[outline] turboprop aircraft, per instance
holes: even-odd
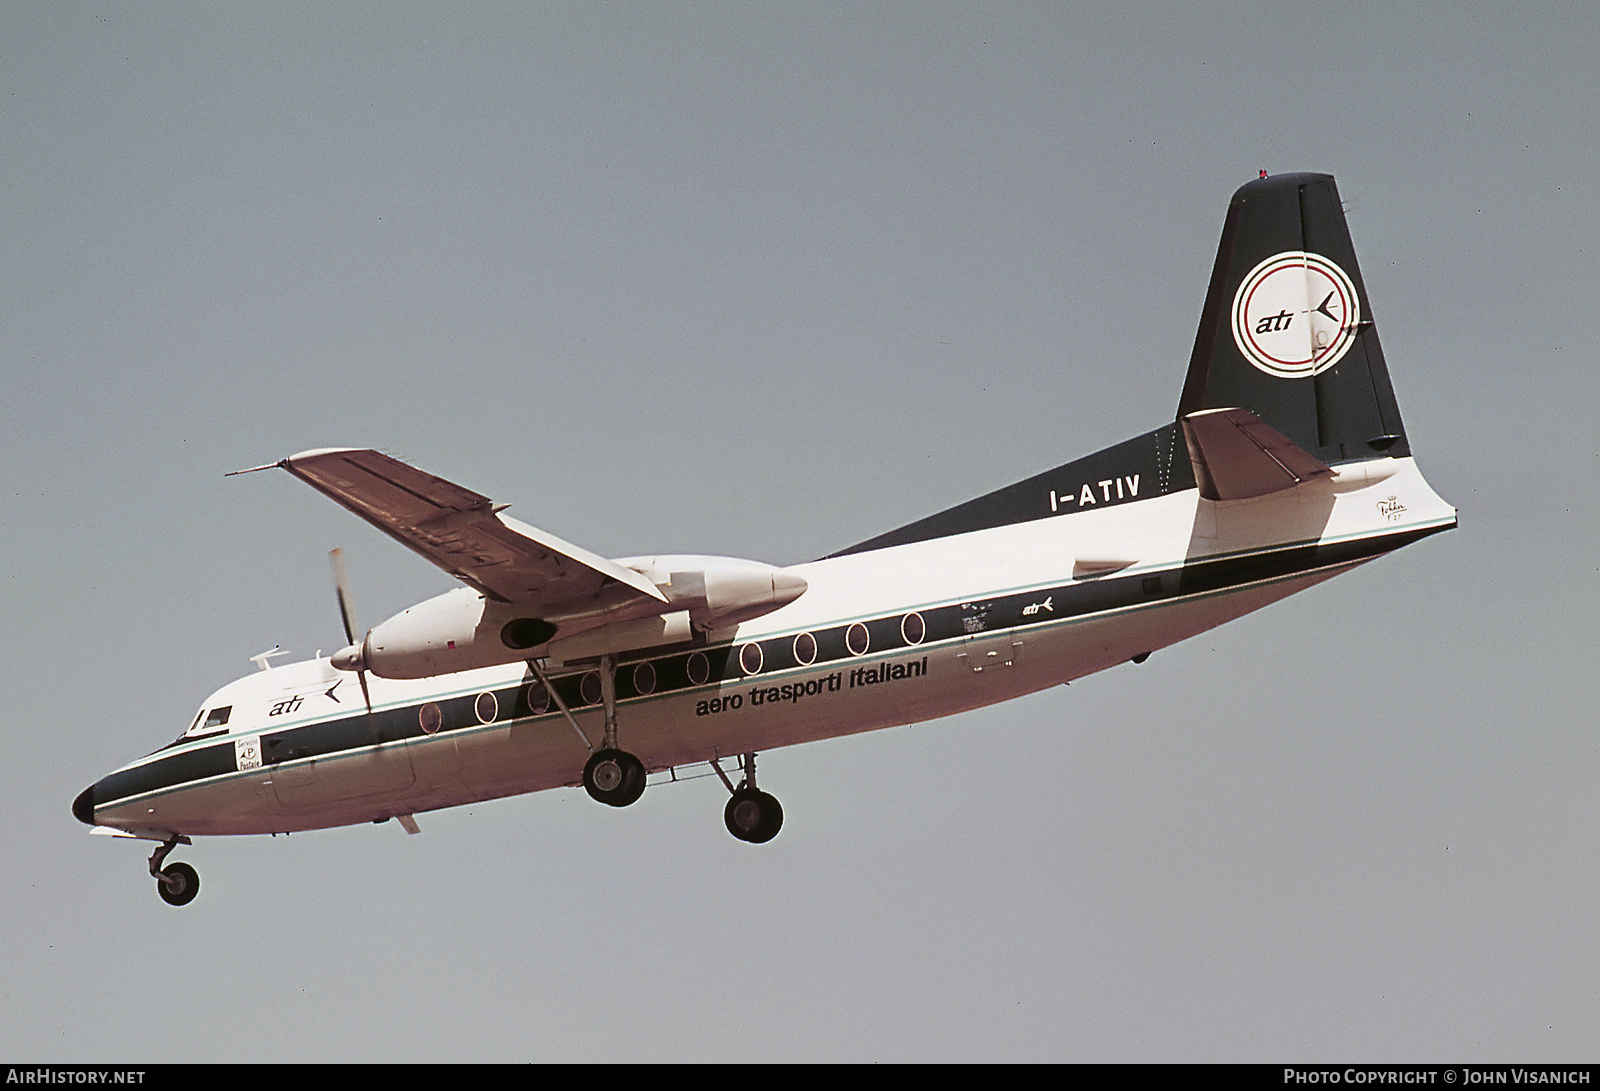
[[[186,905],[199,890],[195,869],[165,857],[194,836],[285,832],[392,819],[414,834],[418,812],[580,783],[596,801],[620,808],[638,800],[650,775],[666,781],[709,766],[729,791],[724,823],[735,838],[760,844],[778,834],[784,811],[755,781],[757,752],[949,715],[1069,682],[1183,640],[1456,524],[1456,513],[1425,482],[1412,458],[1333,178],[1289,173],[1248,182],[1232,197],[1176,417],[1152,431],[815,561],[786,567],[711,555],[603,558],[503,514],[504,505],[370,449],[307,450],[256,470],[282,468],[448,572],[463,584],[364,631],[355,623],[337,550],[334,572],[349,645],[326,658],[263,668],[214,692],[179,739],[97,781],[73,802],[73,815],[101,831],[160,842],[148,862],[163,900]]]

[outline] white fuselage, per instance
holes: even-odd
[[[712,633],[704,643],[618,656],[618,741],[653,771],[950,715],[1076,679],[1215,627],[1456,521],[1454,511],[1434,494],[1408,457],[1349,464],[1332,478],[1253,500],[1210,502],[1191,490],[793,566],[808,588],[797,600],[753,621]],[[367,717],[355,677],[320,658],[256,673],[218,690],[204,709],[229,709],[226,726],[196,729],[177,743],[126,766],[95,786],[95,823],[141,833],[204,835],[283,832],[355,823],[578,783],[590,749],[522,663],[412,680],[370,678],[373,717]],[[597,686],[582,684],[595,663],[551,664],[546,669],[590,742],[598,747],[604,724]]]

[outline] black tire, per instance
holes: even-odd
[[[740,788],[734,792],[725,808],[725,823],[730,833],[738,839],[750,843],[765,843],[773,839],[781,828],[783,820],[782,808],[776,798],[767,793],[749,788]]]
[[[643,793],[646,783],[646,771],[638,758],[626,752],[615,749],[603,749],[593,754],[586,764],[583,775],[583,785],[590,796],[597,801],[613,807],[625,807],[637,801]]]
[[[181,906],[191,903],[198,894],[200,883],[196,870],[188,864],[180,862],[173,864],[162,870],[157,882],[158,894],[168,905]]]

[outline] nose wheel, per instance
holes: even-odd
[[[198,894],[200,883],[197,871],[186,863],[178,862],[166,867],[162,867],[166,857],[178,844],[190,844],[186,836],[176,835],[154,850],[149,862],[149,872],[156,880],[158,894],[167,904],[177,907],[189,904]]]
[[[199,878],[195,869],[186,863],[178,862],[160,871],[157,876],[158,893],[166,903],[175,907],[186,905],[197,896],[199,888]]]

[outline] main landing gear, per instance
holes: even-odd
[[[617,747],[617,736],[614,656],[606,655],[601,658],[599,677],[602,703],[604,708],[604,731],[601,748],[596,750],[555,687],[534,658],[527,660],[528,666],[586,746],[594,751],[584,767],[582,781],[584,788],[593,799],[609,806],[624,807],[636,802],[646,787],[646,770],[639,758]]]
[[[149,872],[156,879],[158,893],[164,901],[173,906],[183,906],[194,900],[199,890],[199,878],[195,868],[179,861],[163,869],[162,865],[167,855],[179,844],[191,844],[189,837],[182,835],[175,835],[155,850],[149,859]]]
[[[731,794],[724,813],[726,827],[735,838],[751,843],[764,843],[773,839],[782,827],[783,811],[777,799],[771,795],[757,789],[755,781],[755,753],[748,753],[742,756],[743,778],[737,788],[733,785],[716,760],[711,761],[712,766]]]
[[[610,806],[623,808],[639,800],[646,786],[646,769],[640,758],[618,747],[615,686],[616,661],[612,655],[602,656],[599,670],[600,696],[604,711],[604,731],[601,746],[597,751],[535,658],[527,660],[528,665],[572,727],[592,753],[583,770],[582,784],[592,799]],[[710,764],[731,794],[724,812],[725,824],[734,837],[750,843],[764,843],[773,839],[781,829],[784,811],[776,798],[756,787],[754,752],[741,755],[742,779],[736,788],[715,758]]]
[[[583,774],[583,785],[590,796],[597,801],[615,807],[626,807],[639,799],[646,785],[646,771],[641,761],[632,754],[612,747],[596,751],[587,762]]]

